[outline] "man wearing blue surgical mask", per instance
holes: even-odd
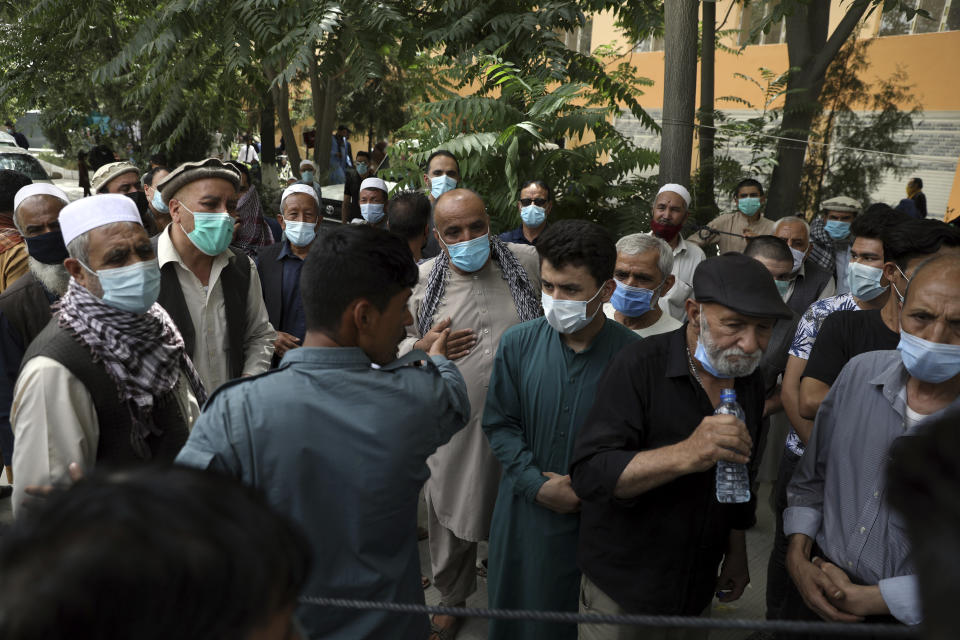
[[[447,150],[439,149],[430,155],[426,164],[426,170],[423,177],[424,186],[432,206],[442,194],[460,186],[461,178],[459,164],[455,156]],[[428,241],[423,253],[424,258],[431,258],[437,256],[440,252],[440,247],[433,232],[433,222],[431,218],[431,231],[428,237]]]
[[[640,339],[632,331],[605,317],[601,309],[616,288],[612,277],[617,253],[612,237],[600,226],[581,220],[564,220],[544,232],[537,247],[541,262],[542,296],[545,316],[514,327],[505,332],[497,353],[483,416],[483,429],[503,469],[490,534],[488,585],[490,607],[577,612],[580,576],[576,563],[580,500],[572,489],[568,470],[575,438],[590,409],[604,369],[622,348]],[[571,640],[578,636],[575,626],[540,622],[493,620],[489,627],[489,640],[517,638]]]
[[[166,204],[163,203],[160,191],[155,186],[162,182],[170,172],[167,168],[161,167],[157,167],[144,174],[142,180],[144,191],[147,201],[149,211],[153,218],[158,232],[162,232],[171,221],[169,210]]]
[[[482,431],[481,420],[487,389],[500,337],[509,327],[541,316],[539,261],[534,247],[505,243],[489,233],[490,221],[481,198],[468,189],[455,189],[437,197],[434,208],[434,235],[441,247],[441,254],[419,265],[419,281],[408,304],[414,320],[400,349],[401,355],[415,348],[428,350],[444,330],[451,329],[445,355],[456,362],[466,381],[472,410],[468,425],[427,461],[432,473],[424,489],[434,584],[440,592],[440,603],[445,606],[462,606],[468,596],[476,590],[477,543],[487,539],[499,480],[499,466]],[[449,616],[434,616],[433,625],[439,630],[457,628],[463,619]],[[451,159],[446,156],[438,156],[435,161]]]
[[[844,366],[855,356],[865,352],[895,348],[901,338],[899,319],[906,289],[916,269],[929,258],[942,254],[960,254],[960,231],[937,220],[907,218],[885,230],[885,243],[890,249],[882,270],[882,280],[877,284],[882,288],[884,279],[889,285],[887,302],[880,309],[861,312],[841,311],[833,314],[824,321],[801,380],[799,403],[800,416],[813,420],[817,411]],[[851,284],[857,285],[858,278],[851,278]]]
[[[703,247],[716,244],[720,255],[729,252],[742,252],[749,237],[773,234],[774,222],[764,217],[763,209],[765,198],[762,184],[755,179],[747,178],[740,181],[735,187],[732,193],[736,210],[716,217],[707,224],[709,228],[723,233],[714,233],[706,231],[693,233],[687,240]]]
[[[261,373],[269,369],[277,335],[269,321],[256,266],[246,255],[236,254],[229,248],[237,221],[230,213],[236,210],[240,182],[239,171],[217,159],[211,158],[203,161],[182,164],[158,184],[164,202],[170,208],[172,223],[154,240],[163,278],[159,302],[171,316],[183,335],[187,349],[208,389],[212,391],[230,379]]]
[[[134,203],[123,195],[109,194],[84,198],[64,207],[59,216],[60,230],[70,256],[63,263],[71,277],[67,291],[61,298],[55,315],[27,349],[15,390],[11,416],[16,445],[13,458],[15,514],[22,506],[27,485],[51,485],[62,480],[71,462],[88,474],[99,466],[117,467],[171,462],[182,446],[206,396],[204,386],[187,352],[181,334],[157,302],[161,277],[155,253]]]
[[[861,210],[860,203],[853,199],[845,196],[838,196],[824,201],[821,205],[822,214],[813,221],[810,232],[812,244],[809,259],[834,274],[838,295],[849,292],[847,268],[851,243],[850,226]]]
[[[674,262],[673,250],[664,240],[651,235],[642,233],[625,236],[616,243],[617,256],[614,273],[616,288],[609,303],[603,306],[606,316],[633,330],[642,337],[665,333],[681,327],[682,323],[660,307],[659,300],[671,290],[676,280],[672,273]]]
[[[859,354],[842,369],[817,417],[812,438],[788,488],[789,507],[784,514],[784,531],[790,538],[787,565],[798,592],[787,605],[788,618],[856,623],[863,620],[895,618],[900,624],[917,625],[923,618],[905,525],[886,503],[886,466],[898,440],[916,434],[922,422],[956,405],[960,392],[960,301],[956,293],[956,283],[960,277],[960,254],[952,253],[925,260],[913,270],[897,320],[901,333],[896,349]]]
[[[506,242],[522,244],[536,245],[538,238],[546,228],[547,221],[554,204],[552,191],[548,184],[541,180],[532,180],[524,183],[521,187],[519,200],[517,204],[522,226],[500,234],[500,239]]]
[[[318,234],[320,215],[319,203],[312,188],[307,185],[295,184],[286,188],[282,194],[280,204],[280,214],[276,217],[284,232],[282,241],[261,249],[257,257],[257,264],[264,300],[270,323],[277,331],[277,338],[274,343],[275,350],[273,365],[277,365],[286,352],[300,346],[306,334],[306,322],[300,288],[300,277],[303,264]]]
[[[821,267],[808,258],[811,249],[810,226],[803,218],[795,216],[787,216],[778,220],[775,224],[773,235],[784,240],[789,246],[793,259],[793,265],[790,277],[790,282],[784,300],[796,313],[801,314],[815,301],[833,296],[836,292],[836,286],[831,272]]]
[[[355,223],[366,224],[386,229],[388,223],[385,210],[388,199],[388,187],[384,180],[376,177],[365,178],[360,185],[358,200],[361,215],[361,219],[352,221]]]

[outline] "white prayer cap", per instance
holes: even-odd
[[[295,193],[302,193],[311,196],[317,203],[319,207],[320,203],[316,193],[316,192],[312,186],[300,183],[296,183],[287,187],[282,194],[280,204],[282,209],[283,203],[287,197]]]
[[[59,222],[65,245],[69,244],[72,240],[92,229],[119,222],[132,222],[143,225],[136,205],[132,199],[120,194],[102,194],[79,199],[63,208],[60,214]]]
[[[687,207],[689,207],[691,202],[691,197],[689,192],[686,188],[679,184],[669,183],[662,186],[657,193],[657,196],[665,192],[671,192],[681,196],[685,202]]]
[[[57,187],[47,183],[34,183],[23,187],[17,192],[14,198],[14,213],[17,210],[24,200],[35,195],[47,195],[55,197],[61,200],[66,204],[69,204],[69,199],[66,193]]]
[[[360,186],[360,191],[373,188],[381,190],[388,194],[389,190],[384,180],[376,177],[370,177],[363,180]]]
[[[302,159],[298,167],[302,170],[307,167],[309,167],[314,168],[315,166],[313,161],[309,159]]]

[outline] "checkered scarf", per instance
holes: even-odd
[[[842,242],[839,243],[829,236],[825,229],[825,222],[823,217],[819,216],[811,225],[810,231],[811,243],[811,247],[808,258],[831,273],[835,271],[836,264],[835,257],[838,245],[843,246]]]
[[[520,321],[524,322],[544,315],[539,298],[534,291],[526,272],[514,254],[498,237],[490,235],[492,258],[499,263],[502,277],[508,284]],[[422,305],[420,306],[417,325],[421,337],[428,333],[433,324],[433,317],[443,296],[446,282],[449,275],[450,263],[447,253],[442,250],[436,258],[428,278]]]
[[[239,224],[231,247],[236,248],[251,257],[255,257],[258,249],[274,243],[274,239],[269,226],[263,216],[263,211],[259,196],[255,186],[251,185],[239,200],[237,206],[237,212]]]
[[[206,400],[205,389],[193,364],[186,352],[182,336],[165,310],[156,302],[144,315],[119,310],[106,304],[71,278],[67,292],[54,306],[59,327],[70,331],[89,348],[95,362],[102,361],[108,373],[117,385],[120,401],[126,405],[132,418],[131,445],[138,457],[147,460],[152,456],[145,439],[151,434],[159,435],[163,432],[154,422],[152,412],[154,401],[173,390],[183,370],[199,405]]]

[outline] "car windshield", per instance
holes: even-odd
[[[40,180],[49,181],[50,179],[45,170],[38,160],[31,156],[26,154],[16,153],[4,153],[0,152],[0,169],[8,169],[17,171],[23,173],[34,180]]]

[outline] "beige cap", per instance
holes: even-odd
[[[95,172],[91,181],[91,186],[95,192],[99,192],[106,187],[107,183],[121,175],[130,172],[136,173],[139,177],[140,171],[137,167],[129,162],[121,161],[106,164],[102,166]]]
[[[821,211],[829,211],[848,212],[859,213],[861,208],[859,202],[852,198],[845,196],[837,196],[821,202]]]

